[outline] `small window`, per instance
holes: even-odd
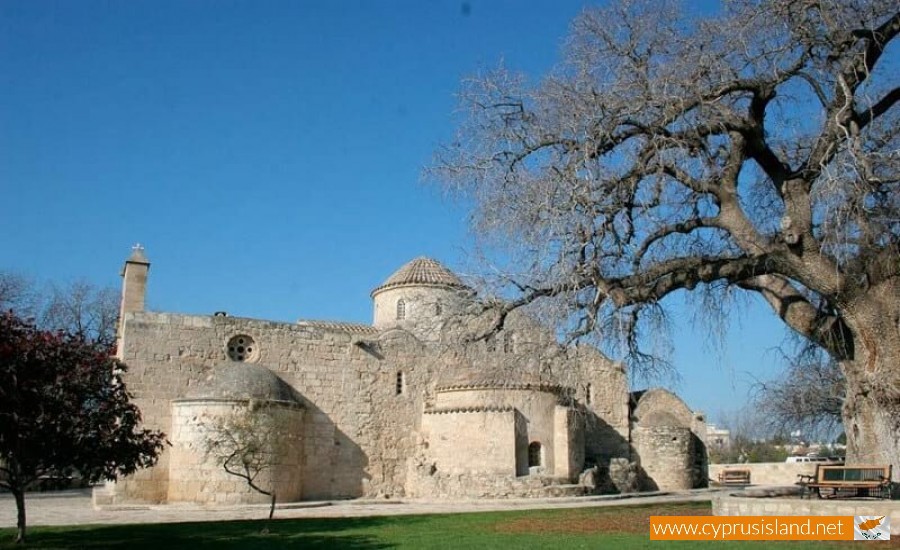
[[[403,371],[398,371],[396,377],[395,395],[401,395],[405,393],[405,379]]]
[[[406,318],[406,304],[404,299],[400,299],[397,303],[396,318],[398,320],[402,320]]]
[[[542,447],[540,443],[535,441],[529,444],[528,451],[528,461],[529,467],[537,467],[541,466],[541,461]]]
[[[586,404],[590,405],[592,403],[593,397],[592,392],[593,394],[592,384],[588,383],[586,386],[585,391],[585,400]]]
[[[435,315],[439,317],[442,313],[442,304],[439,300],[435,305]]]
[[[515,349],[514,336],[510,333],[505,333],[503,340],[503,353],[514,353]]]

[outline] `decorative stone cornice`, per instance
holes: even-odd
[[[561,395],[569,393],[573,391],[572,389],[561,385],[548,383],[536,383],[514,382],[502,380],[480,380],[482,381],[463,382],[438,385],[434,390],[439,393],[444,393],[458,391],[483,390],[528,390],[546,392]]]
[[[503,413],[512,412],[516,409],[511,406],[474,406],[472,407],[446,408],[442,408],[425,410],[423,414],[454,414],[477,413]]]

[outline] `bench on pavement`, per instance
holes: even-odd
[[[891,495],[891,483],[892,467],[888,465],[865,465],[861,466],[827,465],[818,464],[815,475],[800,475],[797,484],[802,487],[801,498],[805,494],[809,499],[815,492],[819,498],[859,498],[872,497],[889,499]]]
[[[721,471],[718,475],[718,482],[723,485],[750,485],[751,473],[749,469],[736,469],[728,468]]]

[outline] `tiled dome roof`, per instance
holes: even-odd
[[[447,268],[437,261],[426,257],[419,257],[404,265],[393,274],[381,285],[373,290],[371,294],[373,296],[379,292],[390,288],[411,285],[436,286],[458,288],[466,288],[461,280]]]

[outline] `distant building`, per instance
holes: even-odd
[[[707,424],[706,431],[706,440],[707,446],[711,449],[727,449],[731,447],[731,443],[730,430],[718,427],[712,424]]]
[[[221,417],[245,408],[281,415],[297,436],[261,483],[275,483],[280,501],[385,496],[429,497],[540,496],[551,494],[584,494],[589,488],[578,484],[584,468],[621,459],[638,464],[646,474],[647,488],[684,489],[706,484],[706,424],[675,395],[661,388],[630,395],[624,369],[590,346],[560,347],[553,333],[521,313],[510,315],[502,330],[484,340],[467,338],[474,294],[455,274],[433,259],[419,258],[407,263],[372,291],[374,324],[305,320],[289,323],[233,317],[221,312],[206,316],[143,311],[149,264],[140,248],[125,262],[118,353],[128,366],[126,381],[147,427],[164,430],[172,444],[154,467],[95,491],[96,503],[185,501],[234,504],[264,500],[203,455],[198,419]]]

